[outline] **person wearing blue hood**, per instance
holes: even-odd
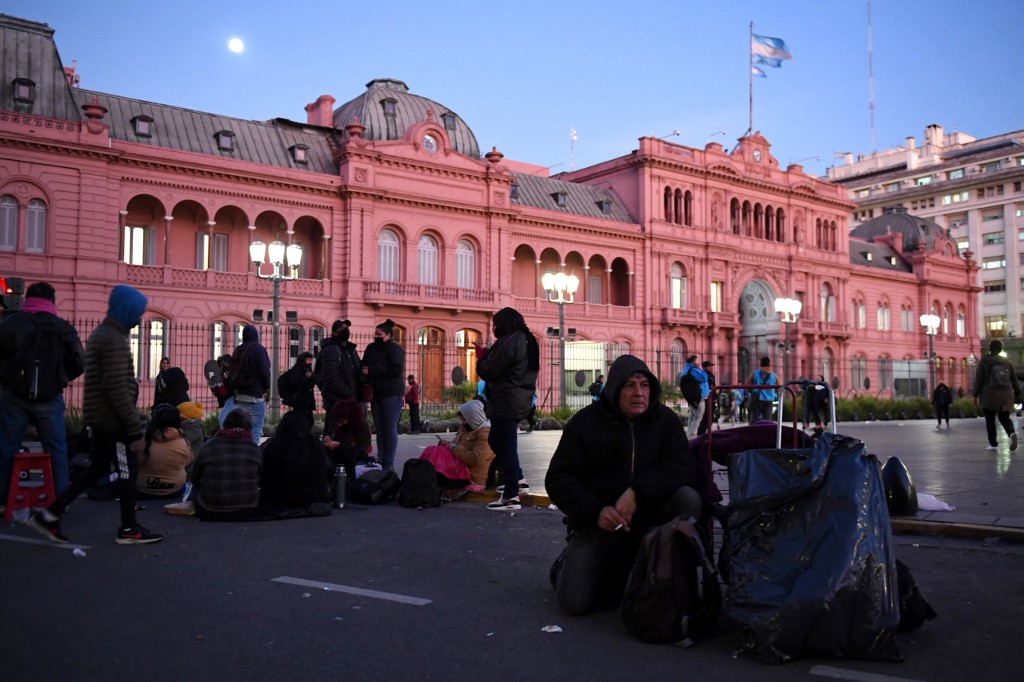
[[[265,395],[270,388],[270,359],[265,347],[259,343],[259,332],[254,325],[248,324],[243,327],[242,344],[235,348],[231,357],[228,375],[225,382],[232,394],[226,401],[219,415],[220,428],[224,429],[224,420],[234,409],[239,408],[249,412],[252,424],[251,435],[253,442],[259,446],[266,413]]]
[[[641,359],[625,354],[612,363],[601,398],[580,410],[567,424],[549,466],[544,484],[552,502],[566,515],[569,532],[568,544],[553,566],[550,575],[560,607],[569,615],[583,615],[600,607],[618,604],[646,531],[679,516],[699,517],[701,506],[696,458],[690,453],[679,416],[660,402],[661,384]]]
[[[138,523],[135,510],[138,457],[145,447],[143,421],[136,406],[139,390],[129,342],[129,331],[139,323],[147,303],[146,297],[134,288],[119,284],[110,292],[107,316],[91,335],[86,344],[84,368],[83,417],[92,434],[92,455],[90,464],[49,507],[29,517],[27,525],[54,543],[65,543],[69,540],[60,530],[60,516],[81,493],[101,476],[110,475],[112,466],[117,475],[115,486],[119,497],[121,522],[115,537],[117,544],[147,544],[162,541],[162,535],[150,531]]]

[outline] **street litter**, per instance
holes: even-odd
[[[926,511],[955,511],[955,507],[947,504],[938,499],[932,495],[924,493],[918,493],[917,496],[919,510]]]
[[[307,592],[305,593],[303,593],[302,596],[303,598],[307,598],[311,597],[311,594]]]
[[[542,628],[541,627],[542,631],[552,633],[563,632],[563,630],[560,626],[554,625],[547,625]]]
[[[86,552],[80,548],[74,548],[73,553],[74,556],[79,557],[84,557],[86,556]]]
[[[556,510],[557,512],[558,508],[554,503],[550,503],[547,509]]]

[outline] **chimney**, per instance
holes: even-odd
[[[928,125],[925,131],[925,135],[926,143],[933,145],[935,147],[942,147],[944,134],[943,127],[937,124]]]
[[[77,73],[77,60],[73,60],[71,67],[64,67],[64,72],[68,85],[73,88],[79,88],[80,77]]]
[[[320,96],[316,101],[305,106],[305,110],[307,113],[307,123],[311,125],[315,125],[323,127],[333,127],[333,106],[336,101],[334,97],[325,94]]]
[[[916,139],[912,136],[908,136],[906,139],[906,148],[909,150],[914,150],[916,147]]]

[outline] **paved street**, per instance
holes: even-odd
[[[25,528],[0,529],[0,568],[7,588],[0,610],[6,629],[1,654],[5,680],[217,679],[222,680],[372,680],[526,676],[540,680],[612,680],[706,676],[716,680],[869,679],[929,680],[1016,679],[1017,642],[1024,603],[1024,546],[982,540],[898,535],[896,547],[941,617],[900,639],[904,663],[801,659],[775,668],[733,655],[738,639],[727,631],[688,650],[640,644],[627,636],[614,613],[572,619],[560,614],[547,581],[547,568],[564,543],[559,512],[528,507],[513,515],[462,502],[428,510],[349,506],[327,518],[248,524],[216,524],[162,514],[159,503],[148,502],[140,521],[167,536],[162,544],[132,548],[113,544],[117,505],[81,499],[66,518],[65,529],[86,555],[40,542]],[[1020,517],[1020,467],[1006,452],[985,452],[982,422],[957,422],[950,433],[936,432],[932,424],[841,425],[840,432],[861,436],[878,455],[903,454],[920,487],[972,514],[1004,505]],[[526,477],[538,483],[558,433],[522,434]],[[427,436],[402,436],[403,455],[409,456],[432,440]],[[543,632],[548,625],[561,626],[562,632]],[[855,677],[862,673],[888,676],[883,678]]]

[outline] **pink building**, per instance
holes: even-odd
[[[779,296],[802,300],[804,310],[791,328],[790,377],[824,375],[836,381],[840,393],[900,391],[899,377],[920,377],[928,345],[917,316],[934,310],[944,318],[934,341],[938,376],[955,387],[965,384],[979,341],[975,327],[958,322],[977,316],[976,264],[959,254],[944,228],[902,215],[881,227],[866,222],[851,236],[846,225],[853,207],[844,189],[807,175],[798,164],[781,169],[760,132],[745,136],[729,151],[714,142],[700,149],[644,137],[633,152],[591,167],[550,178],[543,167],[506,160],[494,146],[483,155],[469,125],[445,105],[411,93],[402,81],[381,78],[341,106],[327,94],[306,106],[307,121],[237,119],[78,88],[79,75],[62,64],[47,25],[0,15],[0,41],[25,47],[4,63],[0,93],[0,274],[53,282],[61,312],[76,319],[101,318],[110,287],[123,282],[141,289],[151,301],[136,341],[138,376],[149,382],[168,347],[197,384],[202,362],[234,346],[240,326],[271,307],[271,282],[257,277],[249,258],[249,242],[279,240],[304,247],[296,279],[280,284],[280,364],[315,345],[335,318],[350,318],[356,331],[368,335],[376,322],[391,317],[429,402],[461,374],[475,381],[472,342],[489,338],[491,316],[504,305],[516,307],[539,336],[558,323],[558,306],[548,300],[540,282],[547,271],[575,274],[581,281],[573,303],[564,305],[566,327],[573,329],[563,369],[571,399],[587,400],[586,388],[614,357],[627,350],[644,357],[662,378],[672,378],[690,352],[714,361],[720,381],[741,381],[759,356],[771,355],[780,371],[786,363],[785,330],[772,304]],[[556,339],[542,340],[541,403],[557,403],[559,347]],[[188,329],[192,341],[186,350],[174,341]]]

